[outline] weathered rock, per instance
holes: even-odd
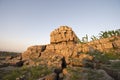
[[[42,64],[55,67],[58,68],[62,68],[63,61],[64,57],[61,55],[50,52],[46,52],[42,53],[40,58],[38,59],[40,59],[39,64]],[[41,61],[41,59],[42,59],[42,60]],[[43,61],[44,61],[44,62],[43,63]]]
[[[63,73],[64,75],[68,74],[68,72],[66,68],[63,69]]]
[[[69,58],[65,58],[67,66],[68,64],[68,66],[72,66],[75,67],[73,66],[80,67],[93,67],[92,60],[93,62],[93,57],[89,55],[85,54],[82,54],[78,55],[78,57]]]
[[[60,28],[56,29],[55,30],[51,32],[50,37],[51,38],[50,41],[51,44],[55,44],[58,43],[71,41],[77,43],[78,42],[78,38],[77,37],[70,27],[66,26],[60,26]]]
[[[114,48],[120,48],[120,39],[118,40],[116,40],[113,42]]]
[[[63,73],[60,73],[59,76],[59,80],[63,80],[64,77]]]
[[[41,51],[42,52],[45,50],[46,46],[47,45],[39,45],[35,46],[32,46],[27,49],[28,50],[23,53],[22,54],[22,60],[24,60],[33,58],[37,58],[41,55]]]

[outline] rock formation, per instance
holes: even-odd
[[[63,65],[62,60],[65,60],[66,65],[71,65],[82,66],[85,64],[81,63],[86,59],[90,60],[91,62],[93,58],[94,57],[87,55],[89,54],[79,54],[81,53],[88,52],[92,52],[96,51],[96,50],[101,52],[103,51],[107,51],[114,48],[120,48],[120,36],[116,36],[109,38],[102,39],[93,41],[83,44],[78,43],[78,38],[72,29],[73,28],[71,28],[67,26],[60,26],[59,28],[54,30],[54,31],[51,32],[50,37],[50,44],[46,45],[38,45],[29,47],[23,54],[22,52],[22,60],[25,60],[28,61],[24,64],[28,64],[28,63],[33,65],[38,64],[36,65],[43,64],[51,65],[55,66],[54,62],[55,63],[57,63],[55,60],[55,59],[57,60],[58,58],[58,63],[59,65]],[[40,61],[35,61],[33,60],[37,59]]]
[[[73,55],[74,51],[73,49],[75,48],[76,43],[78,43],[78,38],[75,33],[74,33],[70,27],[66,26],[60,26],[60,28],[56,29],[55,30],[51,32],[50,37],[50,43],[52,43],[46,46],[46,50],[49,50],[54,52],[58,54],[61,54],[66,57],[69,57]]]
[[[75,72],[81,73],[81,74],[83,78],[83,80],[85,79],[86,80],[88,76],[89,75],[85,75],[86,74],[96,73],[95,76],[92,76],[91,74],[91,78],[93,78],[93,79],[100,75],[99,72],[104,74],[100,76],[102,77],[96,78],[99,80],[104,80],[102,79],[111,80],[115,80],[108,75],[107,74],[104,70],[101,72],[98,71],[100,70],[93,70],[93,72],[89,71],[89,69],[84,71],[84,67],[89,67],[93,69],[97,69],[100,68],[101,63],[100,62],[95,60],[93,56],[91,56],[88,54],[81,54],[83,53],[87,53],[87,52],[91,53],[98,52],[106,52],[113,49],[120,49],[120,36],[114,36],[110,38],[106,38],[98,40],[93,41],[83,44],[78,43],[78,38],[74,32],[70,27],[66,26],[61,26],[58,28],[51,32],[50,37],[50,44],[46,45],[38,45],[29,47],[23,54],[22,52],[22,61],[24,61],[23,65],[34,66],[45,65],[49,67],[53,67],[55,68],[54,73],[51,74],[44,77],[40,78],[40,80],[47,80],[45,79],[56,80],[54,79],[58,80],[58,78],[62,80],[63,80],[63,76],[66,76],[65,80],[70,80],[71,76],[75,76],[76,73],[74,73],[75,70]],[[82,71],[78,71],[78,69],[76,69],[81,67],[83,67],[83,69]],[[68,68],[69,68],[74,71],[72,71],[73,72],[69,72]],[[81,78],[80,76],[76,76],[79,78],[76,80],[80,80]],[[82,75],[83,73],[85,74],[83,75]],[[87,72],[85,73],[83,72]],[[119,78],[117,79],[119,80]],[[90,72],[92,73],[89,73]]]
[[[53,73],[38,79],[39,80],[63,80],[64,75],[65,76],[64,80],[74,80],[74,78],[76,78],[75,80],[88,80],[88,77],[93,80],[95,79],[102,80],[104,79],[109,80],[113,80],[105,71],[101,70],[92,70],[84,68],[84,67],[88,67],[92,69],[98,69],[95,67],[100,65],[99,61],[96,61],[95,63],[95,58],[89,54],[81,54],[83,53],[87,53],[87,52],[91,53],[97,51],[102,52],[106,52],[113,49],[120,49],[120,36],[114,36],[110,38],[107,38],[93,41],[83,44],[78,42],[79,39],[78,38],[72,29],[73,28],[71,28],[67,26],[61,26],[50,33],[50,44],[44,45],[37,45],[28,47],[28,49],[23,53],[19,56],[14,58],[10,57],[6,58],[6,59],[8,62],[8,64],[18,66],[27,65],[28,67],[31,66],[47,66],[49,69],[53,67],[54,68]],[[25,80],[18,77],[19,78],[15,80]],[[76,73],[81,75],[77,76],[76,76]],[[100,78],[96,78],[96,76],[99,77]],[[93,74],[94,73],[95,76],[94,77]],[[105,75],[101,75],[101,73],[103,74]],[[92,76],[88,76],[91,75],[92,75]],[[82,78],[81,76],[82,74]],[[119,80],[119,78],[117,79]]]
[[[28,62],[24,64],[28,64],[31,65],[29,64],[35,65],[46,64],[50,66],[54,66],[58,67],[58,64],[61,68],[63,66],[70,65],[83,66],[82,62],[83,60],[83,58],[88,58],[88,60],[92,60],[93,58],[91,56],[83,54],[84,55],[80,54],[79,56],[78,45],[77,47],[78,43],[78,38],[72,29],[73,28],[71,28],[67,26],[61,26],[57,29],[55,29],[55,30],[51,32],[50,37],[50,44],[46,45],[32,46],[27,49],[28,50],[23,53],[22,54],[22,60],[26,60]],[[78,61],[76,62],[72,61],[72,59]],[[35,61],[33,60],[38,59],[38,61]],[[83,57],[80,57],[81,56]]]

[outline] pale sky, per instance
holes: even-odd
[[[28,47],[32,45],[36,45],[49,44],[50,40],[50,32],[62,25],[66,25],[72,27],[72,28],[75,32],[79,38],[80,38],[88,34],[88,36],[97,35],[100,31],[111,30],[120,29],[120,0],[0,0],[0,50],[5,51],[5,50],[10,51],[14,51],[14,52],[18,51],[21,52],[25,51],[27,48]]]

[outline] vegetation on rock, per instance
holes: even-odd
[[[44,76],[49,74],[52,73],[53,69],[49,67],[49,68],[46,66],[41,65],[39,66],[28,67],[24,66],[22,67],[14,70],[10,72],[9,73],[4,75],[2,79],[5,80],[15,80],[19,78],[20,80],[20,78],[26,80],[35,80],[41,77],[45,77]]]

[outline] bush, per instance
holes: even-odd
[[[120,59],[120,55],[117,53],[114,52],[116,51],[103,52],[96,51],[92,53],[86,53],[89,54],[92,56],[94,56],[94,59],[103,63],[106,63],[110,60]]]

